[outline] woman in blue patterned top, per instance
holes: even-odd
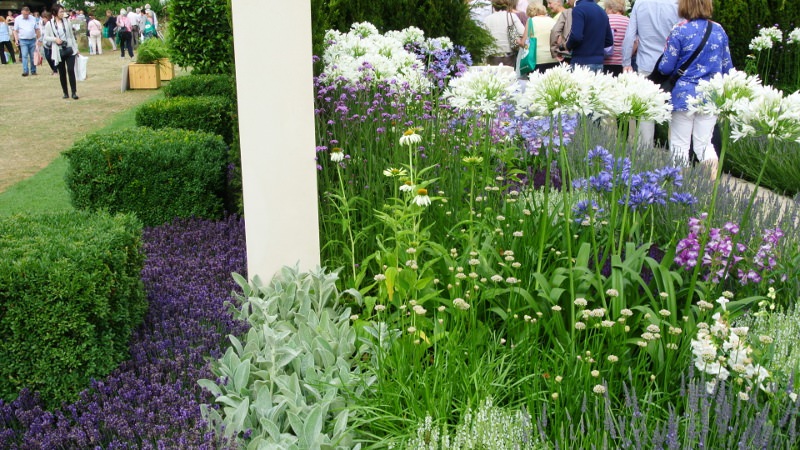
[[[717,171],[717,156],[711,141],[713,130],[717,117],[708,115],[688,113],[687,99],[696,96],[696,89],[700,80],[708,80],[718,73],[727,74],[732,67],[728,36],[720,24],[710,21],[713,9],[712,0],[678,0],[678,14],[685,20],[675,26],[668,37],[666,48],[657,70],[666,75],[675,74],[701,44],[709,22],[713,28],[707,41],[696,58],[676,83],[672,93],[672,101],[673,111],[670,126],[670,146],[674,161],[684,165],[688,164],[691,143],[698,160],[710,166],[713,179]]]

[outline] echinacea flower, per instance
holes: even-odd
[[[383,171],[383,175],[394,178],[407,176],[407,174],[408,174],[406,170],[401,168],[400,169],[396,168],[388,168]]]
[[[402,192],[411,192],[415,189],[415,185],[409,180],[407,180],[400,186],[399,190]]]
[[[403,134],[400,139],[400,145],[404,145],[411,146],[419,143],[423,140],[420,135],[415,132],[421,129],[417,128],[408,128]]]
[[[417,205],[422,207],[429,206],[431,202],[427,189],[422,188],[417,190],[417,194],[412,201]]]
[[[341,148],[337,147],[335,147],[331,149],[331,153],[330,157],[331,161],[336,163],[340,162],[344,160],[344,154]]]

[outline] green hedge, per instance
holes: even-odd
[[[232,99],[236,99],[236,90],[235,77],[228,75],[196,75],[195,74],[175,78],[162,88],[165,97],[185,97],[208,96],[222,96]]]
[[[168,40],[171,50],[171,61],[181,67],[193,69],[193,73],[214,74],[231,74],[234,70],[233,35],[231,20],[230,0],[169,0],[168,7],[170,19],[168,26]],[[252,13],[259,14],[258,10]]]
[[[229,97],[213,96],[202,96],[198,97],[173,97],[158,100],[141,105],[136,112],[136,126],[148,127],[156,129],[171,128],[207,132],[221,136],[226,143],[231,144],[233,137],[233,130],[236,125],[234,118],[234,104]]]
[[[14,399],[22,387],[40,391],[47,404],[53,406],[72,398],[87,385],[90,379],[104,376],[113,370],[126,357],[129,337],[146,312],[147,304],[140,278],[143,262],[141,247],[141,223],[133,216],[71,212],[51,215],[16,216],[0,219],[0,358],[0,397],[6,400]]]
[[[225,188],[225,174],[228,148],[220,137],[207,133],[171,129],[155,130],[147,128],[133,128],[111,133],[90,135],[79,141],[64,153],[70,163],[65,176],[67,187],[70,191],[73,205],[77,209],[97,210],[106,209],[111,212],[134,212],[146,226],[159,225],[178,217],[220,218],[223,213],[223,199]]]

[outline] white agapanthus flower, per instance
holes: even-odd
[[[769,39],[774,42],[781,42],[783,39],[783,33],[776,25],[771,27],[761,28],[759,31],[759,36],[763,36]]]
[[[718,116],[724,118],[730,118],[740,115],[743,108],[749,107],[749,101],[753,99],[761,85],[759,77],[750,75],[732,68],[728,74],[717,73],[709,80],[701,80],[696,89],[696,96],[689,99],[689,112]]]
[[[490,114],[496,113],[502,104],[511,100],[516,87],[516,72],[493,67],[483,67],[470,70],[460,78],[453,79],[443,95],[450,105],[463,110],[470,110]]]
[[[517,112],[535,117],[546,117],[564,114],[579,114],[596,117],[611,115],[623,108],[620,103],[618,92],[615,92],[616,82],[609,76],[593,72],[581,66],[571,67],[563,64],[543,73],[536,73],[531,75],[525,91],[518,100]]]
[[[670,119],[672,108],[670,101],[670,94],[665,92],[658,86],[637,72],[627,72],[618,76],[615,91],[618,95],[619,101],[615,115],[622,119],[648,120],[662,123]]]
[[[758,89],[753,98],[746,107],[740,107],[740,114],[732,118],[732,136],[735,141],[747,136],[757,135],[788,142],[792,141],[800,143],[800,93],[796,92],[788,96],[784,97],[781,92],[771,86],[763,86]]]
[[[788,34],[787,43],[788,44],[796,44],[800,43],[800,27],[794,29]]]
[[[413,89],[423,89],[429,86],[430,82],[425,75],[424,63],[418,60],[416,55],[404,48],[406,40],[413,39],[421,44],[426,42],[421,30],[413,29],[391,32],[382,36],[372,24],[365,22],[353,24],[349,32],[343,33],[333,30],[328,30],[325,35],[326,46],[322,58],[325,65],[324,74],[331,80],[343,79],[350,83],[374,82],[388,80],[395,80],[401,84],[407,83]]]
[[[769,37],[763,36],[755,36],[751,41],[749,45],[749,49],[753,50],[758,52],[770,49],[773,47],[773,41]]]

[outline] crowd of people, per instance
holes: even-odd
[[[18,15],[9,10],[4,20],[0,16],[0,64],[17,64],[18,56],[22,66],[22,77],[38,76],[37,68],[46,62],[53,76],[58,75],[61,85],[64,99],[78,99],[75,70],[76,58],[80,53],[78,36],[85,34],[87,41],[90,55],[103,55],[103,39],[106,38],[114,52],[119,47],[121,58],[125,58],[126,49],[130,58],[134,58],[134,49],[145,40],[158,37],[158,19],[156,13],[148,3],[143,7],[121,9],[118,15],[109,10],[105,11],[105,21],[101,22],[92,12],[86,13],[82,10],[68,10],[56,3],[50,10],[32,11],[26,6],[21,9]]]
[[[712,174],[716,174],[717,154],[711,139],[717,117],[689,112],[688,99],[694,96],[699,82],[730,71],[732,66],[727,33],[718,23],[711,21],[713,6],[712,0],[636,0],[628,15],[625,0],[465,0],[470,6],[473,19],[485,26],[496,41],[485,61],[486,65],[503,65],[513,67],[522,81],[528,76],[520,71],[520,61],[527,52],[536,52],[534,72],[543,72],[559,64],[582,66],[596,72],[602,71],[614,76],[634,71],[646,77],[655,71],[676,79],[671,101],[673,110],[669,134],[670,149],[676,164],[688,165],[692,151],[698,160],[710,166]],[[653,147],[655,125],[651,122],[643,121],[638,126],[640,148]],[[536,37],[536,49],[528,49],[529,37]]]

